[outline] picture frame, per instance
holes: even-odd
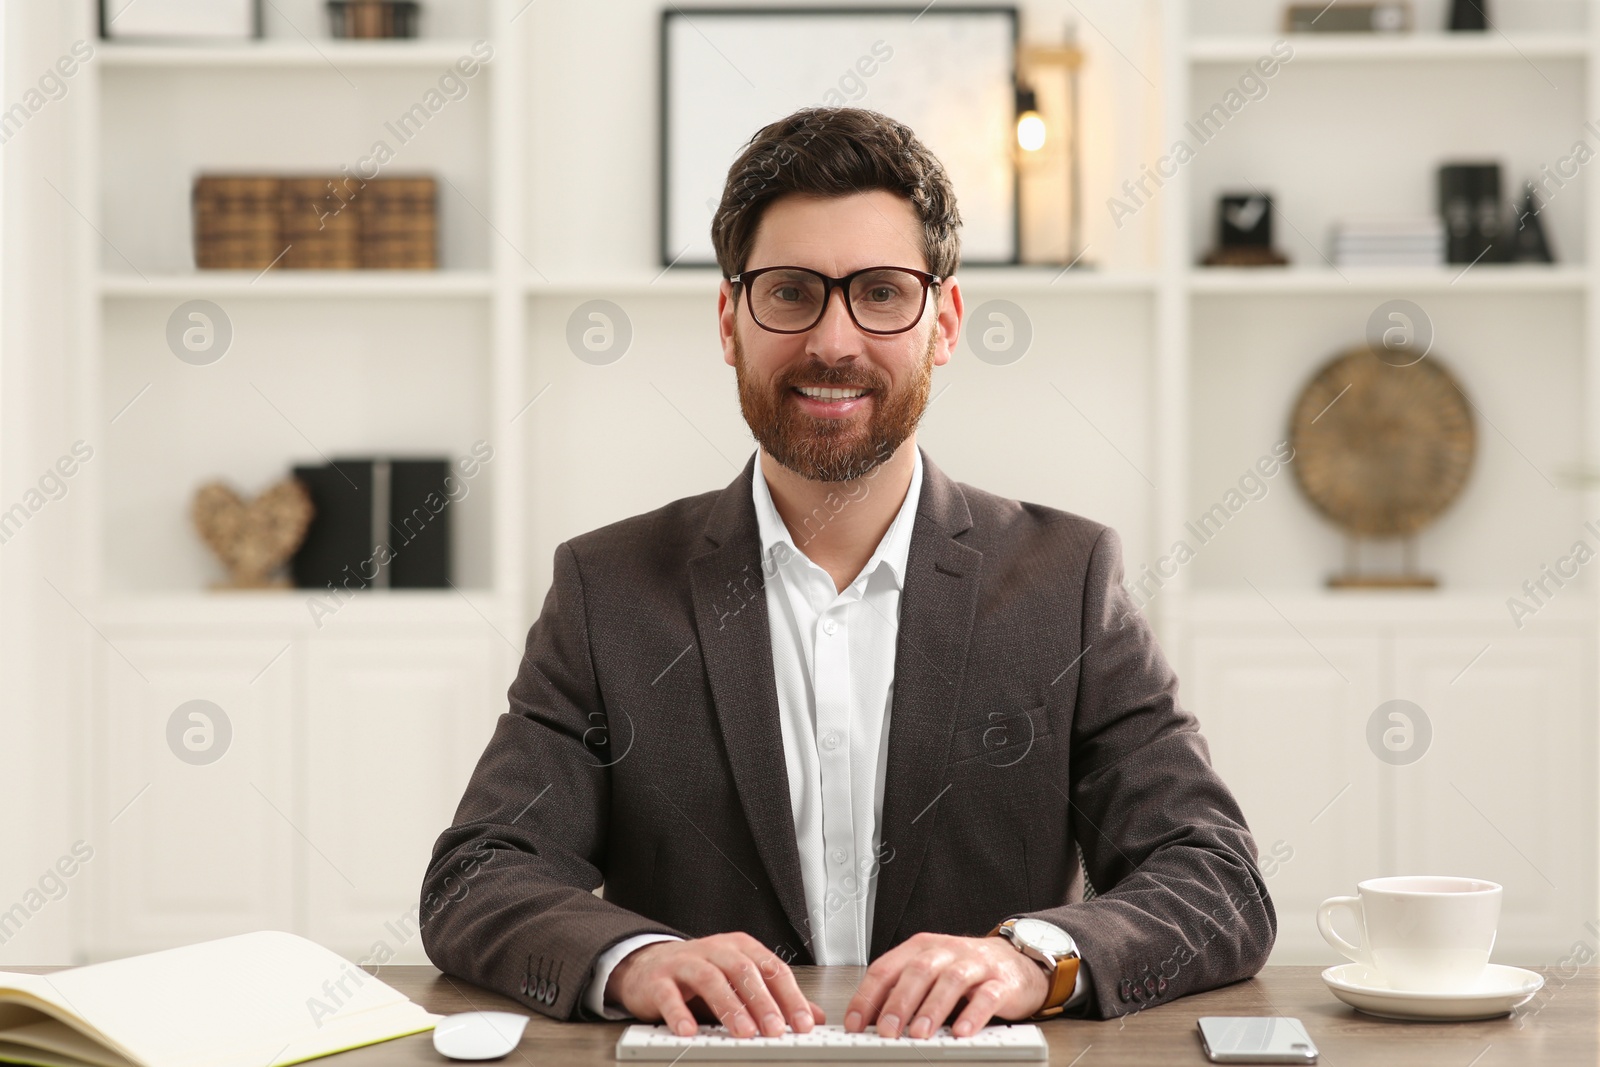
[[[263,35],[260,0],[98,0],[99,34],[102,39],[116,41],[193,41],[244,40],[259,38]]]
[[[728,170],[750,139],[764,126],[804,106],[857,106],[877,110],[907,124],[943,163],[955,189],[962,220],[962,264],[1014,265],[1020,262],[1019,180],[1014,152],[1018,13],[1016,6],[844,6],[668,7],[662,10],[660,37],[660,263],[664,268],[716,266],[709,226],[725,187]],[[759,80],[746,76],[743,67],[759,72]]]

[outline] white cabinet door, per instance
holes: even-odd
[[[1511,634],[1509,628],[1449,636],[1400,636],[1395,643],[1394,696],[1415,702],[1429,718],[1433,738],[1426,755],[1411,765],[1393,768],[1399,805],[1393,823],[1399,872],[1467,875],[1491,879],[1504,885],[1503,916],[1494,959],[1528,965],[1554,963],[1551,951],[1585,938],[1596,887],[1592,862],[1597,804],[1592,759],[1594,740],[1584,640],[1576,629],[1538,635]]]
[[[357,960],[427,963],[416,929],[422,878],[436,838],[450,824],[468,779],[505,706],[511,678],[497,638],[467,637],[311,638],[307,643],[309,693],[305,740],[308,936]]]
[[[1304,637],[1277,627],[1211,624],[1189,640],[1187,673],[1180,692],[1186,706],[1198,716],[1215,766],[1240,803],[1259,848],[1261,868],[1277,912],[1279,927],[1272,964],[1327,963],[1331,953],[1316,930],[1315,913],[1323,898],[1352,890],[1356,880],[1377,874],[1381,849],[1375,832],[1379,763],[1364,743],[1366,721],[1376,704],[1383,646],[1376,637],[1353,637],[1307,631]]]
[[[186,631],[153,637],[110,634],[115,646],[100,648],[101,699],[97,704],[88,826],[95,857],[84,867],[94,887],[91,946],[94,958],[111,958],[264,928],[292,929],[291,788],[288,763],[292,674],[282,641],[216,638]],[[191,701],[207,701],[221,712],[199,705],[188,706],[174,725],[174,714]]]

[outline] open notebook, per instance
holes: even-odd
[[[277,1067],[432,1029],[439,1018],[345,959],[311,941],[284,932],[261,931],[38,976],[0,970],[0,1062],[63,1067]]]

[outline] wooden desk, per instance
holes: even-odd
[[[1116,1067],[1139,1064],[1206,1064],[1195,1022],[1201,1015],[1287,1015],[1299,1018],[1320,1049],[1320,1067],[1439,1065],[1443,1067],[1516,1067],[1596,1065],[1600,1044],[1600,975],[1591,967],[1566,983],[1553,968],[1539,994],[1515,1014],[1496,1020],[1454,1023],[1396,1022],[1365,1016],[1336,1000],[1322,983],[1318,967],[1269,967],[1255,978],[1110,1021],[1056,1020],[1041,1024],[1051,1046],[1050,1067]],[[499,1062],[516,1067],[562,1067],[614,1063],[614,1045],[626,1023],[559,1023],[534,1014],[517,1053]],[[509,1010],[531,1013],[511,1001],[425,967],[385,967],[378,976],[432,1011]],[[838,1024],[865,968],[857,967],[796,967],[802,989]],[[425,1033],[335,1057],[338,1066],[445,1063]]]
[[[1285,1015],[1299,1018],[1320,1049],[1319,1067],[1439,1065],[1443,1067],[1538,1067],[1545,1064],[1575,1067],[1600,1064],[1600,972],[1586,967],[1573,979],[1561,981],[1561,971],[1550,969],[1541,993],[1513,1015],[1489,1021],[1452,1023],[1396,1022],[1361,1015],[1333,998],[1314,967],[1267,967],[1258,977],[1111,1021],[1055,1020],[1041,1024],[1051,1046],[1050,1067],[1206,1064],[1195,1024],[1201,1015]],[[431,1011],[443,1014],[476,1010],[510,1010],[532,1015],[517,1052],[498,1062],[513,1067],[588,1067],[614,1063],[615,1042],[627,1023],[555,1022],[503,997],[442,974],[430,966],[381,967],[377,976]],[[336,1067],[385,1067],[450,1063],[433,1049],[431,1033],[423,1033],[313,1061]],[[864,967],[795,967],[802,989],[828,1013],[828,1022],[839,1023]],[[10,968],[41,973],[60,968]]]

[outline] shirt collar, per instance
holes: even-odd
[[[903,591],[907,561],[923,476],[923,465],[920,447],[914,447],[914,468],[906,496],[896,516],[860,574],[869,578],[881,563],[888,566],[898,587]],[[752,492],[762,545],[762,557],[777,566],[786,560],[801,559],[811,566],[821,568],[800,551],[773,503],[758,455],[753,469]],[[864,484],[874,486],[873,476],[869,474]]]

